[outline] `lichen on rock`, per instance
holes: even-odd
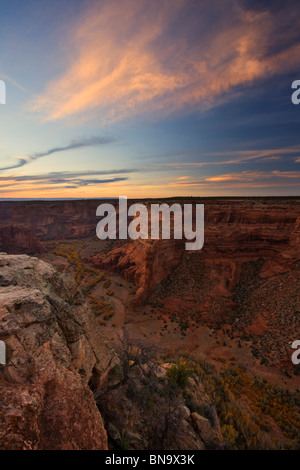
[[[93,381],[93,387],[98,387],[107,373],[111,356],[110,347],[105,341],[92,313],[85,304],[73,305],[67,300],[74,281],[66,275],[58,273],[52,266],[36,258],[25,255],[10,255],[0,253],[0,339],[4,341],[7,347],[7,364],[0,368],[0,449],[107,449],[107,438],[102,419],[88,384]]]

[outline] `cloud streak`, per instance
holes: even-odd
[[[63,172],[52,172],[48,174],[36,175],[8,176],[0,176],[0,188],[13,187],[17,185],[22,187],[22,183],[30,185],[32,187],[47,183],[49,187],[54,186],[57,188],[62,187],[67,189],[71,189],[87,186],[91,186],[122,182],[128,180],[128,176],[120,176],[138,172],[138,169],[118,169],[113,170],[101,171],[69,172],[70,171]],[[94,176],[102,176],[101,178],[91,178]],[[107,176],[106,178],[102,177]]]
[[[263,149],[249,150],[233,151],[211,152],[207,152],[200,157],[205,158],[209,158],[205,161],[200,161],[193,162],[189,161],[167,162],[155,163],[152,165],[163,168],[173,168],[178,169],[187,168],[199,168],[207,166],[238,165],[243,164],[247,164],[252,162],[257,163],[270,163],[279,162],[283,160],[290,160],[295,163],[300,163],[300,158],[294,155],[300,153],[300,146],[296,145],[297,146],[286,147],[275,149]],[[218,158],[218,161],[213,159]]]
[[[203,177],[197,180],[193,179],[177,180],[168,184],[172,187],[187,187],[194,186],[205,187],[218,185],[217,187],[254,187],[275,187],[283,185],[296,186],[300,185],[300,171],[281,171],[275,170],[267,172],[265,171],[247,171],[235,172],[208,177]]]
[[[35,97],[31,110],[43,113],[47,120],[56,120],[79,116],[87,119],[99,117],[105,122],[112,122],[141,114],[154,115],[161,117],[174,113],[183,113],[210,108],[222,103],[235,93],[240,93],[243,89],[256,81],[296,70],[295,57],[300,56],[300,35],[290,30],[289,26],[295,19],[288,2],[279,15],[275,15],[271,7],[258,10],[247,8],[245,2],[237,0],[211,0],[208,7],[205,2],[188,2],[184,0],[145,1],[137,0],[120,0],[116,2],[105,0],[100,3],[94,1],[83,17],[69,28],[67,43],[66,69],[61,75],[49,83],[41,94]]]
[[[32,175],[10,176],[0,176],[0,182],[2,181],[13,180],[17,182],[24,181],[42,181],[54,179],[58,181],[68,179],[75,179],[87,176],[92,176],[120,174],[134,173],[140,171],[139,169],[113,169],[115,170],[95,171],[76,171],[70,172],[72,171],[51,172],[46,174],[38,175]]]
[[[22,85],[12,78],[10,76],[0,73],[0,79],[2,79],[10,83],[15,87],[24,92],[26,92],[26,90]]]
[[[55,147],[44,152],[40,153],[35,153],[29,157],[33,160],[38,159],[42,157],[50,155],[54,153],[67,151],[73,149],[83,148],[95,146],[99,145],[103,145],[111,143],[115,141],[115,139],[108,137],[101,137],[91,136],[93,137],[86,138],[79,141],[74,139],[69,145],[60,147]]]
[[[36,153],[20,157],[14,157],[17,159],[16,163],[6,166],[0,168],[0,172],[1,171],[19,168],[25,166],[31,162],[52,154],[62,152],[68,151],[73,149],[86,148],[94,146],[105,145],[117,141],[111,137],[91,136],[91,137],[80,139],[82,140],[72,140],[70,144],[66,146],[56,147],[50,149],[44,152]]]

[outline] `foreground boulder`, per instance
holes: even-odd
[[[109,369],[108,359],[111,355],[102,337],[94,317],[85,304],[75,306],[69,301],[74,285],[72,279],[59,273],[50,265],[38,259],[24,255],[10,255],[0,253],[0,339],[6,343],[6,365],[0,365],[0,449],[107,449],[107,438],[102,419],[94,400],[89,385],[93,384],[93,389],[98,387]]]

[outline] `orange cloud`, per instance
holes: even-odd
[[[234,172],[210,177],[204,177],[198,180],[180,180],[180,178],[173,182],[172,182],[167,186],[178,187],[187,187],[194,186],[204,187],[212,186],[219,187],[259,187],[280,186],[282,182],[286,187],[291,185],[290,181],[284,183],[284,180],[294,179],[299,181],[294,183],[298,186],[300,179],[300,171],[278,171],[274,170],[269,172],[253,171]],[[220,183],[224,185],[220,186]]]
[[[43,113],[48,121],[79,116],[88,119],[98,117],[104,122],[116,121],[143,113],[165,115],[174,112],[208,108],[225,100],[227,94],[237,86],[250,84],[255,80],[290,70],[295,64],[295,57],[300,56],[300,45],[295,45],[273,54],[267,54],[268,38],[276,36],[276,26],[270,11],[255,12],[241,10],[237,2],[222,3],[212,0],[219,13],[212,28],[208,28],[204,5],[200,2],[193,5],[183,0],[146,1],[136,0],[121,0],[117,2],[109,1],[97,2],[76,25],[72,25],[68,34],[66,68],[62,75],[48,84],[44,92],[37,96],[31,109]]]
[[[250,171],[245,171],[238,173],[232,173],[211,177],[205,178],[205,181],[210,182],[224,182],[229,181],[227,182],[240,181],[249,182],[253,181],[270,179],[271,178],[275,179],[276,178],[287,179],[294,178],[300,180],[300,171],[279,171],[275,170],[270,172]]]
[[[205,178],[205,181],[210,182],[223,182],[242,181],[249,182],[254,181],[258,179],[266,179],[272,177],[272,172],[270,173],[265,173],[257,171],[242,171],[244,172],[237,173],[233,173],[216,176]]]

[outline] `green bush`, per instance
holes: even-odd
[[[185,389],[187,385],[188,381],[188,377],[192,374],[190,372],[186,367],[186,366],[182,364],[172,366],[170,369],[168,369],[166,374],[169,381],[169,382],[176,383],[181,389]]]

